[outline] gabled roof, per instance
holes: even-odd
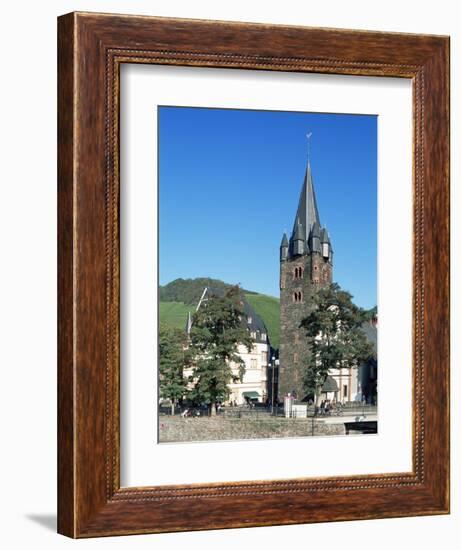
[[[305,176],[299,200],[297,212],[293,229],[293,234],[295,233],[298,222],[301,224],[304,232],[304,240],[307,240],[311,231],[313,225],[316,223],[320,226],[320,220],[313,183],[310,163],[308,162]]]
[[[322,387],[321,391],[322,393],[333,392],[338,392],[339,390],[338,385],[335,379],[328,375]]]

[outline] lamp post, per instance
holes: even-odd
[[[279,360],[274,357],[276,356],[272,356],[271,360],[272,370],[272,376],[271,395],[272,393],[271,402],[271,414],[274,415],[274,411],[275,391],[275,368],[279,366]]]

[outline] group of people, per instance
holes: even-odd
[[[318,410],[320,416],[327,416],[332,414],[332,412],[339,414],[341,413],[342,407],[340,403],[330,401],[329,399],[325,399],[324,401],[323,399]]]

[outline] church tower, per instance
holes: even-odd
[[[300,323],[307,315],[312,307],[312,296],[318,288],[329,285],[332,281],[333,252],[328,232],[321,224],[314,189],[309,159],[290,238],[284,233],[280,247],[280,321],[281,325],[279,358],[280,362],[279,379],[279,399],[282,400],[289,393],[301,401],[305,395],[303,388],[303,378],[306,367],[305,361],[309,353],[305,333],[300,327]]]

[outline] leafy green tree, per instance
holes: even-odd
[[[207,299],[193,315],[189,346],[189,360],[193,366],[193,373],[190,378],[193,388],[190,393],[190,397],[194,402],[208,405],[210,414],[214,415],[216,411],[216,404],[228,399],[230,393],[229,384],[243,379],[245,368],[244,362],[237,352],[239,345],[243,345],[250,351],[254,343],[248,330],[243,307],[243,299],[239,287],[231,287],[222,297],[210,294]],[[232,364],[238,365],[238,374],[233,373]]]
[[[187,380],[184,376],[184,370],[186,362],[186,339],[184,331],[174,328],[168,327],[161,325],[159,332],[159,392],[161,397],[171,401],[171,410],[174,415],[175,406],[185,395],[187,388]]]
[[[341,288],[338,284],[334,283],[327,287],[318,290],[314,297],[315,307],[301,323],[304,328],[309,339],[310,355],[307,361],[307,368],[304,379],[304,386],[307,392],[315,395],[317,403],[320,398],[321,390],[331,369],[338,368],[352,368],[367,360],[373,356],[374,350],[372,344],[368,341],[361,325],[366,319],[366,312],[353,303],[351,294]]]

